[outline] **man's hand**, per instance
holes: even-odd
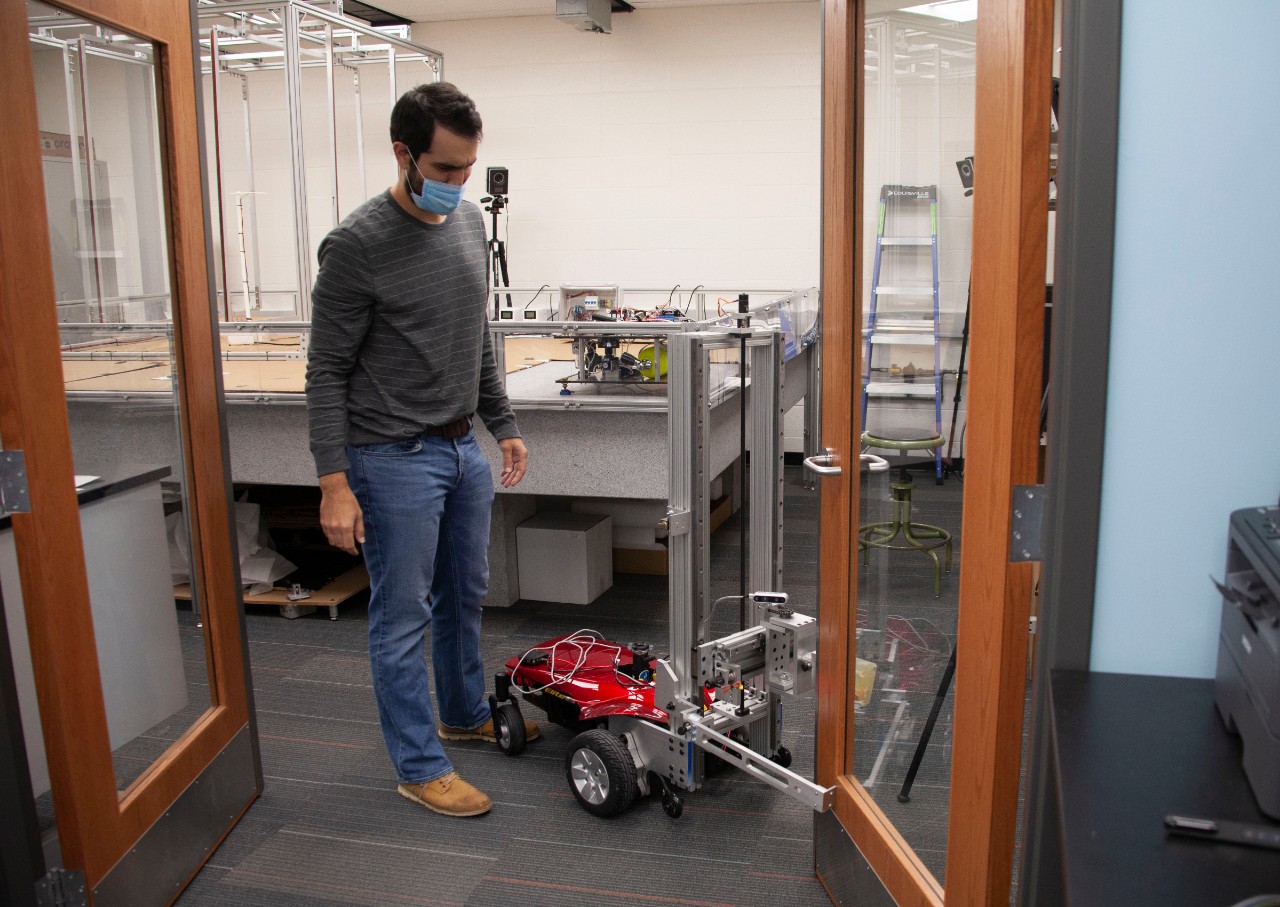
[[[357,554],[356,543],[363,544],[365,540],[362,512],[358,502],[348,484],[345,473],[338,472],[319,476],[319,483],[322,493],[320,512],[321,526],[329,543],[351,554]]]
[[[508,488],[518,484],[526,473],[528,455],[527,450],[521,438],[517,437],[502,440],[498,442],[503,454],[503,466],[500,476],[500,485]]]

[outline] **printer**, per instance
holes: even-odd
[[[1234,511],[1230,517],[1225,583],[1218,584],[1223,597],[1215,688],[1216,707],[1228,729],[1241,735],[1244,771],[1263,813],[1280,820],[1280,506],[1264,506]]]

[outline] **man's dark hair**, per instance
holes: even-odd
[[[482,138],[482,121],[473,101],[452,83],[439,82],[420,85],[408,91],[400,97],[393,108],[390,124],[390,135],[393,142],[402,142],[407,145],[412,156],[416,157],[429,151],[437,124],[461,136],[468,138]]]

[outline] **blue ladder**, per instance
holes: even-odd
[[[940,436],[942,424],[942,382],[939,334],[939,286],[937,186],[882,185],[880,196],[870,301],[864,339],[862,410],[862,427],[866,428],[869,397],[934,398],[935,432]],[[885,253],[927,246],[931,246],[932,278],[930,284],[881,285],[882,260]],[[891,369],[872,361],[877,346],[932,346],[933,364],[932,383],[915,383],[914,375],[893,374]],[[891,217],[899,205],[920,205],[927,201],[930,233],[926,235],[899,235],[888,230]],[[931,310],[891,300],[927,297],[931,297]],[[936,479],[941,484],[943,476],[942,446],[934,450]],[[879,377],[879,372],[887,372],[887,377]],[[881,296],[886,297],[883,309]]]

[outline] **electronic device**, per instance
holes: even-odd
[[[956,162],[965,197],[973,195],[974,175],[973,167],[974,163],[974,158],[970,156]]]
[[[1241,735],[1244,771],[1263,813],[1280,820],[1280,506],[1262,506],[1235,511],[1230,517],[1225,583],[1215,583],[1223,595],[1215,689],[1216,706],[1228,729]]]
[[[492,166],[487,168],[487,176],[486,191],[491,195],[509,195],[509,172],[507,167]]]
[[[581,31],[609,34],[611,30],[612,0],[556,0],[556,19],[569,24]]]
[[[587,286],[583,285],[562,285],[559,289],[559,298],[555,314],[556,319],[564,321],[615,321],[614,313],[622,307],[622,290],[616,285]]]

